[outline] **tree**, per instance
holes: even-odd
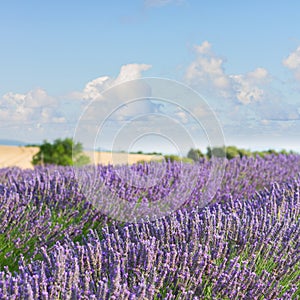
[[[216,147],[210,148],[212,147],[207,147],[207,154],[206,154],[209,159],[211,159],[214,155],[214,157],[223,158],[226,156],[226,151],[225,146],[221,147]]]
[[[194,162],[199,161],[199,159],[204,157],[204,154],[200,151],[202,150],[196,149],[191,148],[188,153],[187,156],[189,158],[193,160]]]
[[[39,146],[40,150],[37,154],[33,156],[32,163],[33,165],[52,164],[67,166],[68,165],[75,165],[79,166],[81,165],[88,164],[90,161],[89,157],[83,154],[83,147],[81,143],[75,143],[71,138],[67,138],[63,140],[60,139],[56,139],[53,144],[52,144],[45,140],[42,145]]]
[[[231,159],[238,157],[245,157],[243,156],[249,157],[253,155],[253,153],[252,153],[248,150],[238,148],[235,146],[227,146],[225,149],[225,145],[224,147],[215,147],[211,149],[209,146],[207,149],[207,156],[209,159],[213,156],[220,157],[225,157],[230,160]]]
[[[239,156],[242,157],[251,157],[253,154],[250,150],[242,149],[238,149]]]
[[[238,147],[233,146],[230,146],[226,147],[226,158],[228,159],[232,159],[236,157],[240,157],[240,154],[238,149],[236,148]]]

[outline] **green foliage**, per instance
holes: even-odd
[[[165,160],[168,161],[174,162],[175,161],[181,161],[181,158],[179,156],[171,154],[172,155],[164,155]]]
[[[183,158],[177,155],[176,155],[170,154],[172,155],[164,155],[164,159],[167,161],[174,162],[174,161],[178,161],[186,163],[193,163],[193,160],[189,158],[185,157],[183,157]]]
[[[204,155],[201,151],[200,149],[195,149],[191,148],[188,153],[187,155],[187,159],[188,158],[194,161],[194,162],[199,161],[199,159],[204,157]]]
[[[153,151],[155,152],[148,152],[144,154],[151,155],[163,155],[161,154],[163,153],[159,152]]]
[[[128,152],[131,154],[137,154],[152,155],[163,155],[161,154],[163,153],[154,151],[152,152],[144,152],[140,150],[139,151],[133,152]]]
[[[243,157],[258,157],[256,156],[264,157],[267,155],[282,155],[297,154],[293,151],[289,151],[283,150],[279,151],[279,152],[273,149],[271,149],[263,151],[254,151],[252,152],[249,150],[237,148],[236,146],[229,146],[225,147],[207,147],[207,151],[205,155],[201,153],[200,149],[195,149],[191,148],[186,156],[194,161],[198,161],[200,157],[206,157],[211,160],[212,156],[217,157],[225,157],[230,160],[231,159],[238,157],[242,158]]]
[[[129,152],[129,154],[144,154],[143,151],[140,150],[135,152],[133,151]]]
[[[33,165],[49,164],[64,165],[62,166],[75,165],[79,166],[90,163],[90,158],[83,154],[83,148],[81,143],[76,143],[70,138],[63,139],[65,140],[60,139],[56,139],[53,144],[50,143],[45,140],[42,145],[39,146],[40,149],[38,153],[33,157],[32,162]]]
[[[193,163],[194,161],[192,159],[185,157],[184,156],[181,160],[182,162],[187,163]]]
[[[237,149],[240,157],[249,157],[253,155],[251,151],[249,150],[241,149]]]
[[[270,150],[259,151],[255,151],[251,154],[253,154],[253,156],[257,156],[264,157],[267,155],[278,155],[282,154],[280,155],[286,155],[295,154],[297,153],[291,150],[291,151],[282,150],[278,152],[273,149],[268,149]]]
[[[231,159],[237,157],[248,157],[252,156],[252,155],[251,151],[243,149],[240,149],[235,146],[229,146],[227,147],[226,148],[226,157],[227,159]]]
[[[206,154],[209,159],[211,159],[213,157],[225,157],[226,153],[226,150],[224,146],[222,147],[218,147],[210,148],[212,147],[207,147],[207,154]]]
[[[225,150],[226,152],[226,158],[228,159],[232,159],[236,157],[239,157],[240,155],[238,150],[237,147],[233,146],[228,146],[228,148],[227,146]]]

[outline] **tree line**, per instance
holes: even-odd
[[[264,157],[267,155],[272,155],[270,154],[277,155],[281,154],[285,155],[292,154],[297,154],[293,151],[287,151],[285,150],[277,151],[273,149],[266,150],[260,151],[252,151],[240,148],[238,148],[235,146],[229,146],[225,147],[207,147],[207,149],[206,154],[202,153],[200,149],[195,149],[191,148],[187,154],[187,158],[189,158],[194,161],[198,161],[199,159],[204,158],[211,159],[212,156],[221,157],[225,157],[230,160],[231,159],[239,157],[241,158],[244,157]]]
[[[38,153],[33,156],[32,163],[34,165],[41,165],[52,164],[65,166],[70,165],[82,166],[90,163],[89,157],[84,154],[82,144],[78,142],[76,144],[72,138],[67,138],[63,139],[56,139],[52,144],[46,140],[40,145]],[[201,152],[201,150],[192,148],[189,150],[186,157],[182,157],[173,154],[169,155],[163,155],[159,152],[145,153],[141,151],[134,152],[138,154],[161,155],[163,156],[165,160],[187,162],[189,163],[196,162],[202,159],[210,159],[213,157],[225,157],[228,159],[232,159],[238,157],[264,157],[271,154],[277,155],[282,154],[286,155],[291,154],[295,154],[295,152],[286,150],[278,151],[271,149],[263,151],[252,151],[239,148],[235,146],[229,146],[227,147],[207,147],[206,153]]]

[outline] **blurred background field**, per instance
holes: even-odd
[[[0,145],[0,168],[16,166],[24,169],[29,168],[33,168],[33,165],[31,163],[32,157],[39,151],[38,147],[12,146],[6,146]],[[96,164],[100,163],[105,165],[110,164],[131,164],[135,163],[139,161],[144,161],[159,160],[163,157],[159,155],[134,154],[120,153],[102,152],[84,151],[85,154],[90,157],[91,162]]]

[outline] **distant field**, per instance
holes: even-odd
[[[29,168],[33,168],[31,161],[33,156],[38,152],[39,148],[35,147],[13,146],[0,146],[0,168],[15,166],[19,167],[23,169]],[[146,161],[157,160],[163,158],[160,156],[140,154],[115,153],[105,152],[94,152],[84,152],[91,158],[91,162],[96,164],[101,163],[105,165],[110,164],[132,164],[142,160]]]
[[[34,147],[14,146],[0,146],[0,166],[1,168],[13,166],[17,166],[25,169],[26,168],[32,168],[31,160],[33,156],[34,155],[38,152],[38,148]]]

